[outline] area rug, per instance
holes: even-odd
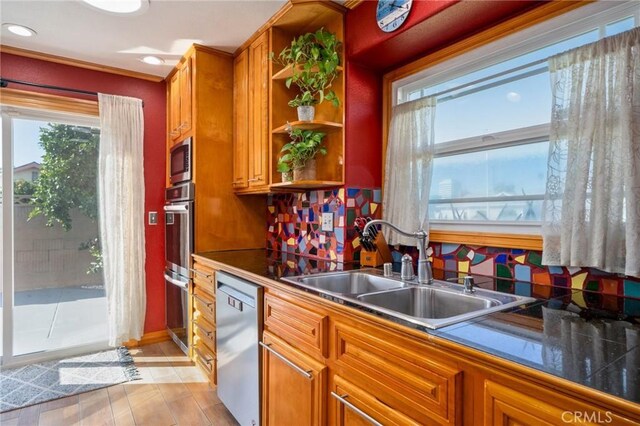
[[[50,361],[9,369],[1,369],[0,374],[0,413],[19,408],[97,389],[133,380],[139,379],[139,373],[128,350],[124,346],[113,349],[85,355]]]

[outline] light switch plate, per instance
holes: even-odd
[[[333,232],[334,230],[334,213],[332,212],[322,212],[322,217],[321,230],[327,232]]]
[[[149,212],[148,215],[148,221],[149,225],[157,225],[158,221],[158,216],[157,212]]]

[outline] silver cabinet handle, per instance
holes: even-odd
[[[212,277],[212,274],[207,274],[197,269],[191,268],[189,270],[194,273],[198,275],[202,276],[208,279]]]
[[[212,311],[212,307],[214,304],[214,302],[209,302],[194,293],[193,296],[198,301],[206,306],[208,310]]]
[[[331,395],[341,403],[363,418],[368,421],[372,424],[378,426],[383,426],[383,424],[377,421],[369,415],[345,399],[349,396],[347,395],[340,396],[336,393],[332,391]]]
[[[193,321],[193,325],[198,329],[204,333],[210,338],[212,333],[212,331],[208,330],[205,328],[201,326],[195,321]]]
[[[288,359],[287,358],[270,347],[272,344],[266,344],[262,342],[259,342],[260,346],[261,346],[267,350],[280,359],[299,373],[309,379],[314,378],[310,371],[306,371]]]

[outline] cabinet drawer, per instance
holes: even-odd
[[[216,341],[215,326],[214,326],[204,319],[204,317],[194,319],[193,324],[194,340],[194,344],[202,343],[205,345],[214,353],[216,352]]]
[[[327,341],[326,336],[328,325],[328,315],[317,313],[307,308],[282,299],[271,294],[266,294],[264,301],[264,324],[265,328],[285,341],[309,354],[323,358],[327,356]]]
[[[194,262],[191,273],[192,279],[195,286],[199,286],[203,290],[211,294],[211,295],[215,295],[215,271],[210,267],[198,262]]]
[[[404,413],[419,424],[461,424],[462,370],[432,361],[434,354],[426,347],[392,333],[362,324],[355,328],[343,323],[335,323],[333,329],[336,371],[355,385],[367,390],[369,394],[393,410]]]
[[[194,344],[193,349],[193,355],[196,365],[203,369],[212,384],[216,385],[216,359],[214,353],[205,345],[200,342]]]
[[[368,392],[341,377],[337,375],[333,377],[332,384],[330,391],[330,402],[335,421],[334,425],[341,426],[351,426],[356,425],[369,426],[373,424],[406,426],[411,425],[420,425],[414,420],[405,414],[386,405],[377,398]]]
[[[202,316],[206,318],[206,320],[215,325],[215,297],[204,291],[200,287],[194,286],[193,300],[194,312],[194,320],[195,320]]]

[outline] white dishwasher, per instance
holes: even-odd
[[[261,362],[259,346],[262,330],[262,287],[219,271],[216,275],[217,288],[216,299],[217,384],[217,392],[220,399],[242,426],[260,426],[260,370]]]

